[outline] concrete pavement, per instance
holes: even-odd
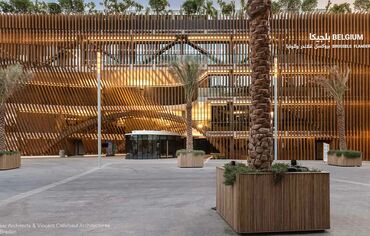
[[[159,160],[126,160],[114,158],[103,159],[104,168],[96,169],[97,161],[93,158],[54,158],[52,159],[22,159],[22,168],[16,170],[0,172],[0,235],[77,235],[172,236],[207,236],[236,235],[212,208],[215,204],[215,167],[225,162],[211,159],[202,169],[177,169],[175,159]],[[331,215],[332,229],[323,233],[316,233],[308,235],[370,235],[370,162],[359,168],[328,167],[321,162],[307,161],[302,164],[331,172]]]

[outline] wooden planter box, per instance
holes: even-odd
[[[216,182],[217,186],[216,193],[216,205],[217,211],[232,228],[238,233],[257,233],[280,232],[309,231],[325,230],[330,228],[330,206],[329,173],[325,172],[287,173],[285,175],[280,183],[274,184],[272,173],[246,174],[237,174],[236,181],[233,186],[228,186],[224,185],[224,169],[218,166],[217,171]]]
[[[204,156],[202,155],[194,155],[191,153],[188,153],[184,154],[179,154],[179,156],[177,158],[178,167],[183,168],[202,168],[204,165]]]
[[[336,153],[332,153],[334,154],[328,154],[328,164],[331,165],[349,167],[353,167],[358,166],[358,167],[362,166],[362,156],[358,157],[346,157],[342,154],[340,157],[336,156]]]
[[[21,157],[20,153],[16,153],[12,154],[4,154],[0,156],[0,170],[6,170],[10,169],[19,168],[21,164]]]

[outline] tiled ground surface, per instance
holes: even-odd
[[[215,206],[215,167],[223,164],[223,161],[209,161],[203,169],[177,169],[175,160],[125,160],[114,158],[103,160],[104,168],[96,170],[96,158],[73,158],[55,159],[22,159],[22,168],[9,171],[0,171],[0,235],[94,235],[177,236],[208,236],[235,235],[226,223],[211,208]],[[361,168],[330,167],[320,162],[306,161],[303,165],[329,170],[331,174],[331,216],[332,230],[314,234],[319,235],[370,236],[370,162],[365,163]]]

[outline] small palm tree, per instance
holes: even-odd
[[[8,98],[18,90],[21,89],[32,76],[30,72],[24,70],[22,66],[18,64],[14,64],[16,65],[11,65],[4,69],[0,67],[0,150],[6,150],[5,133],[5,104]]]
[[[248,148],[249,158],[248,162],[251,167],[255,169],[267,170],[271,169],[273,144],[270,109],[270,99],[271,95],[270,80],[270,53],[269,30],[269,20],[271,9],[271,0],[250,0],[248,14],[250,18],[249,20],[251,57],[251,81],[252,81],[250,89],[251,99],[251,105],[249,141]]]
[[[186,147],[187,151],[192,151],[193,149],[192,121],[192,105],[193,99],[198,89],[199,83],[201,76],[205,71],[205,67],[204,64],[190,58],[186,58],[183,60],[179,60],[174,62],[170,67],[170,71],[171,75],[181,83],[184,87],[186,107]]]
[[[320,85],[329,95],[333,97],[336,103],[337,124],[337,128],[339,137],[339,150],[347,150],[346,138],[345,135],[345,118],[344,97],[345,93],[348,89],[347,84],[349,77],[350,70],[348,69],[341,72],[339,67],[335,66],[329,69],[329,78],[323,77],[318,77],[314,78],[314,82]]]

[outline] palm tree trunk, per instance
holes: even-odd
[[[270,81],[270,60],[269,37],[269,18],[271,6],[271,0],[252,0],[250,5],[249,14],[250,18],[249,25],[251,36],[250,42],[251,52],[251,65],[252,71],[251,78],[252,82],[250,87],[251,101],[250,128],[248,149],[249,157],[248,162],[251,167],[257,169],[266,170],[271,169],[273,144],[270,110],[270,98],[271,94]]]
[[[5,107],[4,105],[0,105],[0,150],[5,150],[6,148],[6,144],[5,140],[6,136],[5,131]]]
[[[189,150],[187,151],[193,150],[193,144],[192,127],[192,105],[191,103],[187,103],[186,106],[186,150]]]
[[[338,101],[340,102],[337,102],[336,110],[337,114],[337,125],[339,140],[339,149],[342,150],[347,150],[347,147],[345,133],[345,110],[344,106],[343,101]]]

